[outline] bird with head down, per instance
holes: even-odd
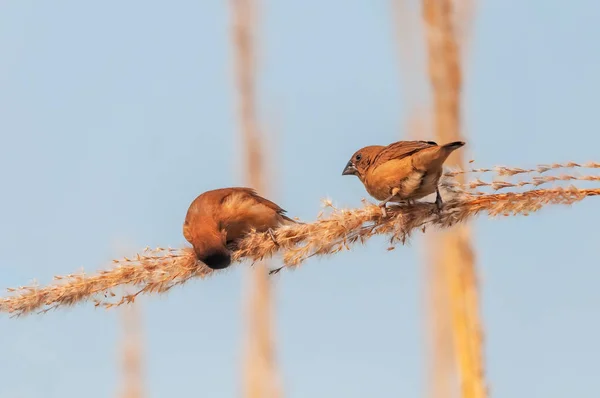
[[[283,225],[296,224],[294,220],[285,215],[286,211],[272,201],[258,195],[254,189],[242,187],[232,187],[207,191],[198,196],[191,204],[188,210],[183,227],[183,234],[186,240],[192,244],[197,259],[213,269],[222,269],[228,267],[231,263],[231,250],[236,250],[236,242],[253,230],[257,232],[269,232],[275,242],[272,231]]]

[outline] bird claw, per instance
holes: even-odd
[[[400,189],[398,188],[393,188],[390,196],[381,202],[380,201],[379,207],[380,207],[382,211],[382,215],[385,219],[387,217],[387,213],[386,208],[387,203],[395,197],[400,191]]]
[[[278,273],[285,267],[283,266],[278,268],[277,268],[269,271],[268,275],[273,275]]]
[[[275,245],[278,246],[279,246],[279,244],[274,234],[274,233],[273,229],[270,228],[266,231],[270,237]]]
[[[273,229],[269,228],[266,232],[270,237],[275,245],[278,247],[280,246],[274,234],[274,233]],[[276,274],[281,271],[284,267],[283,266],[276,269],[270,270],[269,269],[268,275],[270,276]]]
[[[437,193],[435,202],[435,206],[434,210],[436,214],[440,214],[443,207],[443,203],[439,190],[437,190]]]
[[[384,203],[380,203],[379,206],[381,209],[383,219],[387,217],[387,212],[386,208],[387,202],[382,202]]]

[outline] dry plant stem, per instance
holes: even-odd
[[[261,193],[264,188],[263,171],[262,162],[263,158],[256,114],[256,107],[255,100],[256,96],[255,81],[254,37],[256,32],[255,19],[256,6],[254,0],[230,0],[232,13],[232,27],[235,73],[238,92],[239,104],[238,118],[240,123],[241,137],[245,154],[244,168],[245,172],[245,181],[250,184]]]
[[[249,185],[265,195],[266,191],[263,163],[264,159],[256,113],[255,66],[255,43],[256,23],[255,19],[256,5],[254,0],[232,0],[232,9],[233,23],[232,28],[236,75],[239,94],[240,111],[239,115],[241,136],[246,150],[245,179]],[[274,353],[271,332],[271,289],[268,278],[266,265],[261,261],[252,272],[252,285],[247,309],[248,317],[248,328],[244,369],[244,395],[248,398],[276,398],[276,371],[274,363]]]
[[[461,53],[462,59],[467,59],[466,50],[469,46],[469,42],[473,28],[475,9],[476,4],[475,0],[463,0],[459,1],[453,1],[453,5],[455,9],[453,21],[453,26],[455,26],[456,32],[456,38],[461,47]]]
[[[433,243],[439,249],[435,251],[437,258],[435,264],[438,272],[445,277],[449,292],[448,302],[451,307],[454,343],[454,352],[459,369],[460,384],[463,398],[483,398],[486,394],[486,390],[483,372],[482,335],[479,318],[477,281],[474,255],[467,225],[462,225],[452,231],[443,234],[440,243]],[[462,78],[461,56],[456,22],[458,2],[451,0],[423,0],[423,8],[429,58],[429,74],[433,89],[436,138],[443,142],[448,142],[464,139],[461,135],[460,113]],[[449,164],[463,165],[462,152],[456,151],[449,160]],[[442,303],[431,308],[436,314],[446,310]],[[462,175],[458,175],[459,182],[463,182]],[[464,10],[469,8],[468,3],[461,13],[465,15]],[[448,353],[448,349],[444,347],[441,352]]]
[[[286,268],[295,268],[309,257],[331,255],[343,250],[349,250],[352,245],[365,242],[374,235],[388,235],[392,244],[403,244],[414,233],[430,227],[448,228],[478,215],[483,212],[493,217],[498,216],[528,215],[548,205],[557,204],[570,205],[590,196],[600,196],[600,188],[584,189],[570,188],[541,189],[517,193],[492,194],[480,196],[463,196],[447,200],[440,215],[434,213],[434,204],[418,202],[411,206],[389,206],[390,219],[382,219],[379,206],[371,203],[356,209],[334,209],[327,218],[321,218],[312,223],[281,227],[274,234],[278,242],[277,246],[267,233],[251,233],[241,243],[241,248],[233,254],[236,261],[247,260],[259,261],[278,252],[282,252]],[[43,287],[29,286],[9,290],[13,295],[0,299],[0,312],[9,313],[17,316],[74,304],[88,300],[94,300],[97,306],[112,307],[133,302],[139,294],[165,293],[173,287],[184,283],[193,278],[202,278],[227,271],[215,271],[196,261],[192,248],[174,249],[157,248],[147,250],[133,258],[114,260],[116,267],[90,276],[79,274],[55,277],[60,283]],[[115,289],[124,284],[139,287],[135,294],[116,295]]]
[[[423,106],[425,89],[427,82],[419,72],[423,69],[425,60],[422,47],[418,38],[421,37],[421,29],[420,22],[418,18],[418,10],[420,5],[418,0],[391,0],[391,7],[396,29],[395,37],[398,44],[398,54],[400,69],[400,81],[403,87],[403,93],[406,99],[404,107],[414,111]],[[409,134],[421,127],[417,127],[412,129],[408,128]]]
[[[456,369],[456,349],[453,345],[456,325],[456,296],[456,290],[452,288],[452,280],[457,268],[456,254],[447,250],[459,244],[455,236],[435,234],[428,244],[435,247],[434,254],[428,265],[429,283],[429,301],[430,361],[432,373],[428,382],[430,398],[447,398],[455,396],[452,386]],[[461,139],[458,128],[459,114],[459,93],[451,91],[460,89],[460,69],[453,75],[449,69],[454,65],[448,65],[447,61],[458,62],[458,51],[456,47],[450,50],[455,52],[448,57],[443,48],[444,40],[451,40],[444,31],[441,8],[443,0],[423,0],[423,6],[429,57],[429,74],[433,90],[434,104],[434,128],[436,139],[443,143]],[[446,163],[457,164],[456,152]],[[457,87],[451,87],[448,81],[455,77],[454,82]],[[457,179],[462,183],[460,174]]]
[[[495,166],[491,168],[481,168],[465,170],[457,169],[459,170],[450,170],[445,172],[444,175],[451,177],[469,173],[488,173],[493,172],[500,176],[512,176],[525,173],[537,173],[542,174],[548,171],[565,168],[569,169],[578,168],[585,168],[596,169],[600,168],[600,163],[596,162],[587,162],[582,164],[574,162],[569,162],[565,163],[542,164],[533,168],[525,169],[521,168],[502,166]]]
[[[122,356],[123,392],[119,395],[123,398],[143,398],[143,392],[142,369],[143,365],[142,352],[140,340],[140,320],[138,304],[134,305],[123,307],[121,312],[124,329],[124,337],[122,351]]]
[[[456,396],[454,387],[456,370],[452,333],[452,322],[449,301],[450,294],[447,284],[447,267],[439,267],[435,258],[429,258],[424,268],[426,285],[424,290],[426,309],[426,331],[427,331],[429,367],[427,387],[429,398],[450,398]],[[439,243],[439,236],[432,236],[427,243],[428,248]]]
[[[432,252],[436,254],[437,250],[428,250],[428,259],[426,257],[424,287],[426,310],[426,322],[428,358],[428,380],[427,385],[429,398],[449,398],[453,396],[454,390],[453,385],[456,372],[456,363],[452,337],[452,325],[450,299],[450,294],[447,284],[447,269],[438,259],[430,257]],[[430,113],[430,131],[433,130],[437,135],[436,139],[442,142],[446,142],[447,137],[439,136],[445,132],[440,130],[440,124],[445,120],[439,118],[440,103],[434,89],[433,97],[436,102]],[[426,246],[439,247],[441,237],[435,234],[427,238]],[[448,160],[447,164],[456,161],[456,154]],[[431,49],[427,47],[429,57],[432,57]],[[430,30],[426,27],[425,34],[431,34]],[[429,69],[434,61],[429,58]],[[434,88],[439,87],[434,80]],[[454,136],[452,140],[460,140]],[[428,7],[423,3],[422,8]],[[438,63],[439,68],[444,66]],[[430,71],[429,76],[433,76]]]
[[[564,175],[557,176],[546,176],[534,177],[530,180],[519,181],[514,183],[504,180],[498,180],[491,182],[486,182],[479,179],[469,182],[464,185],[464,188],[473,189],[483,187],[488,187],[495,191],[508,188],[514,188],[528,186],[538,187],[538,186],[555,182],[578,181],[600,181],[600,176],[586,175],[582,176]]]

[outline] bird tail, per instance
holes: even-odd
[[[448,150],[451,152],[465,145],[465,142],[461,141],[456,141],[454,142],[452,142],[444,145],[441,147]]]
[[[460,141],[456,141],[440,146],[433,146],[420,151],[415,154],[412,161],[414,167],[424,170],[434,170],[437,168],[442,167],[443,164],[453,151],[465,145],[465,142]]]
[[[281,214],[280,215],[284,221],[282,224],[284,225],[301,224],[305,224],[301,222],[293,219],[285,215]]]

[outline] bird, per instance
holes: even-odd
[[[343,170],[342,175],[356,175],[363,184],[369,195],[380,201],[383,216],[386,217],[386,203],[391,202],[401,202],[405,201],[411,204],[416,200],[436,192],[436,210],[440,212],[443,202],[439,190],[438,184],[443,172],[443,164],[451,153],[465,145],[463,141],[451,142],[441,146],[433,141],[418,141],[397,141],[386,146],[376,145],[363,147],[354,153]]]
[[[280,226],[298,223],[285,215],[286,211],[273,202],[261,196],[252,188],[240,187],[230,187],[207,191],[197,196],[189,206],[183,226],[183,234],[185,238],[193,247],[197,259],[212,269],[225,269],[231,264],[231,252],[236,249],[236,242],[252,230],[259,232],[268,232],[276,244],[277,242],[272,232]]]

